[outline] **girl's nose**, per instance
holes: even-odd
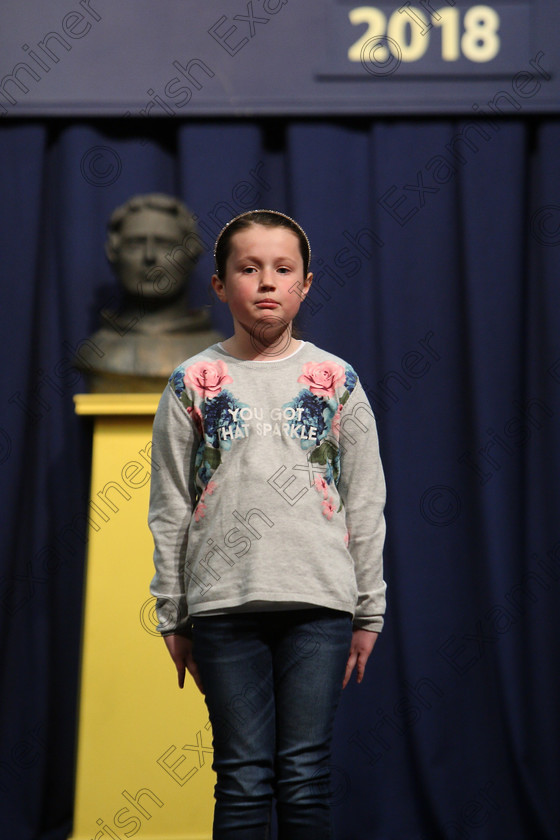
[[[273,270],[269,268],[263,268],[260,277],[260,286],[269,288],[275,286],[275,274]]]

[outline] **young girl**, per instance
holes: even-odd
[[[292,322],[311,285],[309,240],[299,225],[281,212],[260,210],[237,215],[221,232],[216,243],[213,287],[219,299],[229,305],[235,326],[233,336],[186,361],[174,371],[158,406],[153,433],[153,458],[158,467],[152,475],[149,523],[154,537],[156,573],[151,588],[165,641],[183,687],[186,668],[205,697],[213,730],[215,787],[214,840],[263,840],[268,837],[272,798],[276,798],[280,840],[328,840],[333,837],[329,800],[329,766],[333,721],[341,691],[356,668],[359,683],[383,622],[386,589],[382,576],[385,487],[373,414],[354,370],[345,361],[293,336]]]

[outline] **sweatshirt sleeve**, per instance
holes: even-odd
[[[188,535],[188,528],[196,498],[196,490],[194,482],[194,463],[200,437],[188,413],[175,394],[169,384],[161,397],[154,421],[152,446],[153,468],[151,481],[148,523],[154,539],[154,557],[155,573],[150,586],[151,594],[156,597],[156,611],[159,621],[157,628],[163,635],[174,633],[189,635],[188,608],[186,597],[184,569]]]
[[[358,591],[358,598],[354,618],[354,627],[380,632],[384,623],[386,585],[383,579],[383,561],[382,556],[385,534],[384,508],[386,495],[384,475],[380,457],[376,425],[374,415],[361,384],[358,380],[341,413],[340,422],[340,447],[341,469],[339,485],[339,492],[345,507],[349,539],[348,548],[353,559]]]

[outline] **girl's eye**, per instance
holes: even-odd
[[[245,266],[240,269],[241,273],[248,274],[252,274],[258,272],[258,268],[254,266]],[[276,269],[276,271],[281,274],[286,274],[291,272],[293,270],[287,266],[281,266]]]

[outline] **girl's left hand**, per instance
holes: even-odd
[[[351,646],[344,679],[343,684],[343,689],[345,688],[355,667],[356,667],[357,683],[361,683],[364,675],[366,664],[380,633],[361,629],[357,629],[353,631]]]

